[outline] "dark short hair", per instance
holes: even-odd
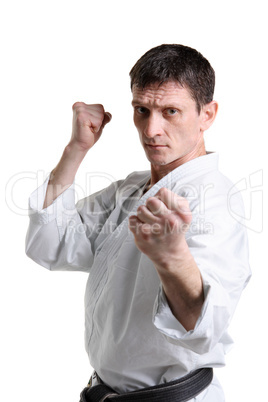
[[[212,101],[214,92],[215,82],[215,73],[207,59],[203,57],[201,53],[194,49],[189,47],[177,44],[164,44],[153,48],[146,52],[136,63],[130,71],[131,85],[131,89],[135,86],[143,89],[152,84],[158,83],[160,85],[168,81],[176,81],[182,86],[188,89],[197,106],[198,114],[202,106]]]

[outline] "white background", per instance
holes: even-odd
[[[83,342],[84,309],[83,302],[86,275],[82,273],[49,273],[24,255],[24,241],[28,223],[27,212],[27,200],[29,195],[56,164],[71,134],[72,106],[73,102],[102,103],[113,115],[113,120],[106,129],[101,139],[83,163],[77,176],[78,198],[109,183],[109,177],[116,179],[123,178],[133,170],[143,170],[149,167],[139,143],[132,121],[131,97],[128,72],[139,57],[151,47],[164,43],[180,43],[196,48],[209,60],[216,71],[217,80],[215,98],[221,104],[217,120],[205,135],[207,150],[220,152],[220,169],[236,183],[242,184],[246,211],[253,277],[242,297],[229,332],[236,342],[234,348],[227,357],[227,368],[215,370],[225,390],[227,402],[266,400],[267,325],[267,265],[266,256],[267,222],[265,216],[267,169],[267,31],[266,5],[264,1],[161,1],[155,0],[111,1],[9,0],[0,10],[1,64],[0,84],[1,110],[1,185],[6,194],[1,197],[1,269],[0,288],[1,332],[0,352],[1,376],[0,399],[4,401],[21,400],[29,402],[76,402],[91,373]],[[86,180],[86,172],[100,172],[103,178],[99,180]]]

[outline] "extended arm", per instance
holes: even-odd
[[[137,216],[130,217],[129,226],[135,237],[137,247],[152,260],[160,278],[168,302],[173,314],[180,322],[186,330],[194,329],[197,320],[200,314],[204,300],[202,281],[201,275],[199,270],[185,240],[185,234],[191,221],[192,216],[186,199],[178,196],[163,187],[154,197],[148,199],[146,204],[138,208],[137,212]]]

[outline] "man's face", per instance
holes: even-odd
[[[139,133],[141,143],[152,166],[174,165],[178,159],[191,154],[199,143],[203,140],[202,117],[202,112],[198,113],[196,104],[187,89],[182,87],[179,83],[171,81],[161,85],[155,84],[150,85],[143,90],[134,86],[133,91],[134,123]]]

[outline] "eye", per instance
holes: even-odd
[[[143,115],[147,113],[148,112],[148,108],[147,110],[146,108],[141,106],[137,106],[136,108],[135,106],[135,110],[138,114]]]
[[[178,112],[177,109],[171,108],[169,108],[165,110],[165,113],[170,116],[172,116],[176,114]]]

